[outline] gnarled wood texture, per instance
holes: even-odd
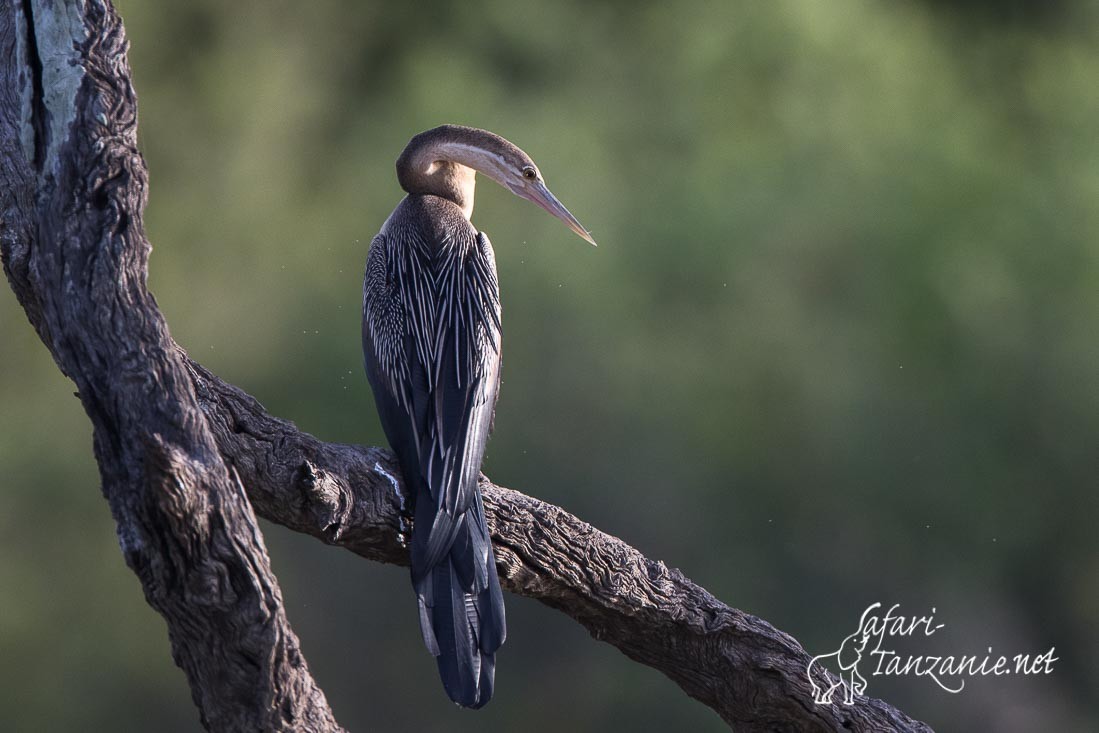
[[[675,569],[647,558],[632,547],[555,506],[495,484],[482,476],[481,486],[503,588],[536,599],[571,616],[587,628],[594,638],[614,645],[629,657],[663,672],[690,695],[713,709],[737,731],[928,731],[932,730],[876,698],[857,698],[855,705],[814,705],[806,671],[810,658],[796,640],[759,618],[727,606]],[[201,405],[222,455],[237,468],[259,515],[381,563],[408,564],[403,540],[398,467],[392,454],[380,448],[326,443],[265,412],[256,400],[192,361],[190,367]]]
[[[123,29],[110,3],[99,0],[0,0],[0,254],[12,289],[61,370],[73,380],[94,427],[96,456],[125,559],[139,577],[149,603],[167,620],[174,658],[184,671],[208,730],[341,730],[310,673],[285,615],[254,513],[376,561],[406,565],[398,469],[390,453],[382,449],[325,443],[266,413],[254,399],[203,369],[175,345],[145,283],[149,247],[141,223],[148,175],[136,146],[136,102],[127,65]],[[556,607],[635,660],[658,669],[740,731],[930,731],[928,727],[876,699],[859,698],[854,705],[814,706],[805,672],[810,658],[794,639],[755,617],[729,607],[679,573],[556,507],[482,479],[485,503],[504,588]]]
[[[82,403],[93,424],[95,453],[125,559],[141,581],[147,601],[166,618],[175,661],[185,671],[205,726],[211,730],[339,730],[322,692],[312,678],[284,612],[280,594],[255,517],[239,480],[221,455],[199,405],[184,357],[177,350],[145,282],[149,247],[141,223],[147,188],[146,168],[136,147],[136,102],[125,54],[127,45],[120,20],[109,3],[73,0],[5,1],[0,9],[0,43],[6,60],[0,74],[0,160],[3,263],[13,289],[61,370],[75,382]]]

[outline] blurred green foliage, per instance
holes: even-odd
[[[361,365],[358,325],[362,266],[370,239],[400,197],[392,163],[411,134],[447,121],[489,128],[521,145],[538,161],[552,188],[601,242],[594,250],[536,209],[482,180],[474,220],[495,242],[505,310],[505,377],[486,470],[497,481],[559,504],[689,574],[726,601],[773,621],[816,653],[833,650],[871,601],[898,602],[912,614],[935,607],[953,653],[1059,650],[1060,660],[1049,677],[971,680],[961,695],[946,695],[924,679],[872,680],[870,690],[941,730],[1097,730],[1099,438],[1099,43],[1092,3],[1010,3],[1010,13],[989,12],[996,4],[786,0],[769,3],[539,3],[121,2],[141,106],[141,145],[150,166],[151,285],[179,342],[201,361],[324,440],[383,443]],[[0,730],[198,730],[184,677],[172,664],[164,629],[121,560],[91,454],[88,421],[7,289],[0,289]],[[592,640],[576,624],[532,602],[509,596],[509,641],[499,657],[498,697],[484,712],[463,714],[447,703],[419,636],[405,570],[372,565],[274,526],[265,532],[292,622],[340,720],[354,730],[722,730],[721,722],[664,678]]]

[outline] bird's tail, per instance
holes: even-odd
[[[479,495],[456,529],[454,542],[449,552],[414,584],[418,600],[421,631],[427,648],[436,658],[443,685],[450,699],[464,707],[479,708],[487,704],[493,694],[495,653],[505,640],[506,632],[503,598]]]

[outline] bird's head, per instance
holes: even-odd
[[[590,234],[548,188],[536,164],[522,149],[498,135],[481,129],[452,125],[444,125],[414,136],[397,162],[398,174],[403,186],[410,192],[418,192],[414,187],[432,179],[443,180],[460,180],[462,176],[448,174],[447,165],[457,165],[482,173],[521,198],[529,200],[560,220],[574,232],[593,245],[597,244]],[[470,176],[467,190],[457,192],[463,206],[468,205],[468,211],[472,212],[473,182]]]
[[[529,200],[560,220],[574,232],[593,245],[597,245],[589,233],[574,216],[554,195],[547,187],[541,174],[534,162],[522,151],[516,148],[521,158],[505,166],[503,173],[500,177],[488,175],[520,197]]]

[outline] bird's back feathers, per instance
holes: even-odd
[[[506,636],[503,601],[477,481],[492,420],[499,381],[500,357],[500,304],[493,252],[487,238],[472,227],[455,204],[434,196],[410,195],[400,204],[371,245],[364,286],[363,342],[366,366],[384,430],[400,462],[415,514],[410,551],[413,577],[425,645],[436,657],[445,689],[452,700],[466,707],[482,707],[492,695],[496,651]]]

